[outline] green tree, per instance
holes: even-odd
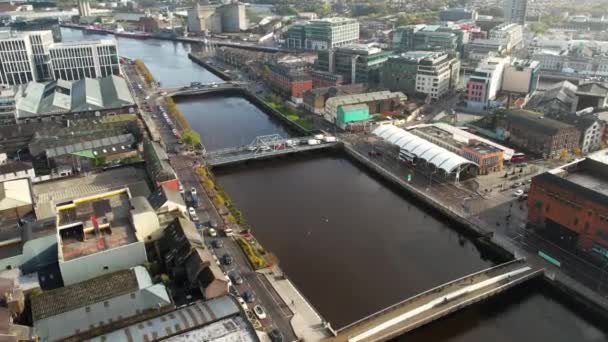
[[[328,3],[323,3],[322,5],[317,8],[316,12],[318,16],[322,17],[326,16],[330,14],[332,9],[330,4]]]
[[[201,137],[198,133],[191,129],[187,129],[183,131],[182,137],[182,141],[191,146],[199,145],[201,141]]]

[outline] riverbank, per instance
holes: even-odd
[[[421,203],[437,212],[444,217],[457,224],[457,228],[472,237],[478,246],[500,258],[514,259],[524,257],[530,265],[544,270],[544,280],[554,289],[562,293],[565,297],[574,301],[596,315],[603,320],[608,320],[608,300],[574,280],[554,266],[549,265],[537,256],[518,247],[508,238],[494,232],[480,222],[475,222],[467,218],[450,206],[433,198],[422,190],[415,187],[356,150],[351,144],[345,142],[344,150],[347,155],[401,190],[412,196]]]

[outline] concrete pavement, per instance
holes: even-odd
[[[283,272],[275,267],[274,269],[265,269],[257,271],[265,277],[270,285],[274,288],[283,301],[287,303],[294,313],[291,319],[291,325],[296,335],[300,340],[309,341],[319,341],[325,338],[332,336],[330,330],[326,327],[326,323],[323,319],[314,309],[296,288],[290,280],[281,276]]]

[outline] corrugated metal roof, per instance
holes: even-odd
[[[53,147],[45,149],[46,158],[50,158],[81,151],[101,148],[113,145],[131,145],[136,141],[132,134],[123,134],[121,135],[108,137],[87,141],[78,141],[66,145]],[[35,151],[31,153],[34,154]]]

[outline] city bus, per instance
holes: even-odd
[[[510,163],[521,163],[526,161],[527,159],[525,154],[523,153],[521,153],[517,152],[519,153],[514,153],[510,161],[512,162]]]

